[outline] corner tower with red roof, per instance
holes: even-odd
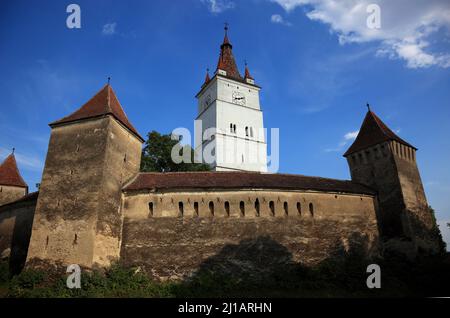
[[[408,245],[414,254],[421,251],[438,252],[441,246],[441,240],[437,233],[439,233],[434,217],[428,205],[416,160],[416,148],[395,134],[392,130],[388,128],[374,112],[369,109],[366,115],[356,139],[344,155],[349,163],[352,180],[375,189],[378,193],[379,214],[378,219],[382,237],[387,241],[394,238],[398,240],[391,241],[397,244]]]
[[[21,175],[19,171],[15,157],[14,153],[13,151],[0,165],[0,206],[14,201],[24,196],[28,193],[28,187]]]
[[[220,52],[216,70],[211,78],[208,73],[197,97],[198,101],[198,110],[197,123],[201,123],[201,129],[196,125],[196,140],[195,149],[197,154],[202,154],[203,162],[210,163],[214,171],[250,171],[267,172],[267,148],[264,131],[263,120],[263,113],[261,109],[259,95],[260,87],[256,85],[247,65],[245,67],[244,77],[241,76],[232,51],[233,47],[228,36],[228,27],[225,27],[225,34],[223,42],[220,47]]]
[[[139,172],[142,144],[143,140],[128,119],[111,86],[107,84],[86,103],[72,114],[50,124],[51,134],[34,220],[27,260],[27,264],[38,264],[42,261],[66,264],[77,264],[88,267],[107,266],[119,257],[122,218],[120,211],[122,186]]]

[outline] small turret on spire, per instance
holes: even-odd
[[[370,105],[367,101],[366,105],[368,109],[369,113],[371,110]]]
[[[202,87],[208,84],[210,81],[211,80],[209,74],[209,68],[207,68],[206,71],[206,75],[205,80],[202,86]]]
[[[248,65],[246,60],[245,62],[245,74],[244,78],[247,79],[249,79],[254,80],[254,79],[251,75],[249,71]]]
[[[247,83],[254,84],[254,79],[251,75],[249,70],[248,67],[247,61],[245,61],[245,74],[244,79]]]

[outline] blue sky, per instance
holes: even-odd
[[[112,77],[111,83],[129,118],[141,134],[154,130],[167,133],[178,126],[192,129],[196,111],[196,95],[204,78],[206,68],[215,69],[225,21],[230,24],[229,34],[237,62],[242,72],[246,59],[256,83],[262,86],[261,100],[266,128],[280,128],[280,172],[349,179],[348,167],[342,156],[360,126],[366,111],[365,102],[369,102],[376,113],[403,138],[419,148],[418,163],[429,202],[435,209],[440,223],[450,222],[450,104],[450,36],[450,6],[448,1],[378,1],[381,11],[381,30],[370,30],[365,26],[367,1],[301,0],[246,0],[100,1],[3,1],[0,15],[0,160],[15,146],[21,172],[32,190],[41,177],[50,130],[47,124],[70,113],[85,102],[105,84],[108,76]],[[81,8],[81,29],[66,28],[66,6],[76,2]],[[450,234],[447,230],[445,237],[450,243]]]

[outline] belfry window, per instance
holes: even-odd
[[[245,127],[245,133],[246,137],[249,137],[249,128],[247,127]]]
[[[301,203],[299,202],[297,202],[297,211],[299,216],[301,216]]]
[[[253,137],[253,129],[254,128],[250,127],[250,137],[254,138]]]
[[[284,204],[283,204],[285,216],[288,216],[288,202],[284,202]]]

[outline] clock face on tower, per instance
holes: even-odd
[[[242,93],[235,91],[232,94],[232,102],[239,105],[244,105],[246,104],[246,100],[245,96]]]

